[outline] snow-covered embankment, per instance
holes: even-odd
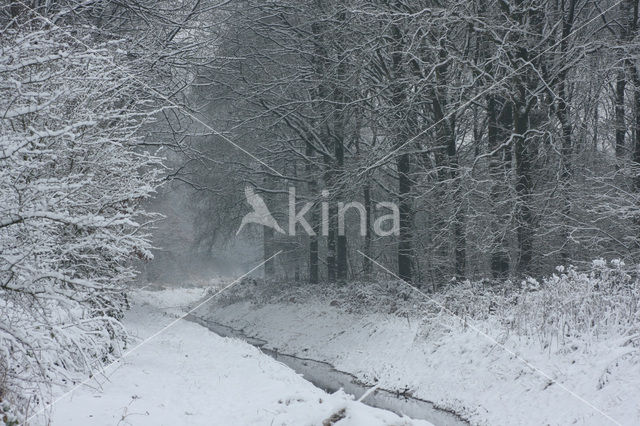
[[[429,423],[402,418],[390,412],[369,407],[340,392],[331,395],[315,387],[286,366],[274,360],[250,345],[235,339],[223,338],[194,323],[182,320],[124,358],[119,366],[59,401],[54,407],[52,425],[78,426],[101,425],[283,425],[429,425]],[[163,291],[138,291],[133,294],[133,306],[124,321],[130,333],[140,341],[152,335],[175,319],[187,305],[203,296],[202,289],[174,289]]]

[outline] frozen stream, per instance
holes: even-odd
[[[319,388],[331,393],[341,389],[358,399],[373,386],[361,383],[354,375],[338,370],[328,363],[281,353],[264,347],[267,342],[246,335],[241,331],[215,322],[191,315],[186,318],[205,327],[221,336],[239,338],[261,349],[264,353],[269,355],[288,366]],[[437,426],[468,426],[466,422],[456,415],[445,410],[436,408],[431,402],[415,397],[384,389],[379,388],[361,401],[368,405],[390,411],[413,418],[426,420]]]

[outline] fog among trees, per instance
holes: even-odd
[[[547,274],[560,264],[582,264],[598,257],[618,257],[633,263],[638,255],[638,191],[637,166],[640,156],[636,59],[638,6],[635,2],[567,1],[340,2],[316,1],[233,2],[222,6],[212,14],[221,23],[198,35],[212,51],[191,68],[192,80],[185,95],[203,135],[190,137],[194,150],[177,175],[193,192],[194,224],[206,240],[196,250],[206,250],[207,244],[231,238],[247,208],[242,191],[247,184],[263,195],[278,221],[288,222],[288,187],[294,187],[300,206],[311,200],[316,205],[304,216],[314,229],[319,229],[321,201],[330,202],[329,236],[308,237],[300,228],[296,238],[254,229],[255,241],[263,240],[265,255],[282,249],[286,255],[276,260],[272,273],[313,281],[362,279],[376,272],[358,250],[394,269],[402,278],[430,287],[444,286],[452,277],[478,279]],[[337,203],[358,201],[366,206],[370,229],[377,201],[393,201],[399,206],[401,227],[397,237],[359,236],[359,217],[355,211],[347,212],[346,236],[337,235]]]

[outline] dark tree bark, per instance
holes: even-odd
[[[626,66],[630,73],[631,80],[633,84],[633,97],[635,119],[633,123],[634,145],[632,152],[632,159],[636,166],[640,168],[640,74],[637,63],[631,58],[627,57],[625,60]],[[638,0],[626,0],[623,4],[623,10],[628,20],[627,27],[627,35],[626,40],[631,41],[636,37],[638,33],[639,5]],[[640,174],[636,174],[633,181],[636,192],[640,192]],[[635,220],[636,224],[640,224],[640,217]]]
[[[455,276],[463,280],[465,275],[466,261],[465,212],[462,197],[462,186],[459,180],[459,170],[458,157],[455,134],[455,117],[447,117],[446,112],[448,101],[446,91],[442,89],[448,84],[448,67],[446,63],[447,49],[442,45],[439,52],[440,60],[445,64],[436,68],[436,87],[433,93],[433,109],[435,122],[437,123],[438,145],[446,146],[446,164],[438,165],[441,167],[446,166],[450,173],[440,173],[441,179],[449,179],[455,188],[453,196],[454,210],[452,220],[453,224],[453,240],[455,267]]]
[[[396,166],[398,174],[398,182],[399,224],[399,232],[397,256],[398,262],[398,276],[409,283],[413,280],[412,216],[411,193],[412,184],[410,179],[411,167],[411,159],[409,153],[402,153],[396,157]],[[402,146],[408,140],[409,130],[406,115],[401,112],[407,109],[407,85],[404,80],[403,63],[403,46],[402,33],[398,26],[394,25],[392,29],[393,44],[391,57],[392,61],[393,80],[392,87],[392,103],[396,110],[397,123],[400,127],[396,147]]]
[[[462,201],[461,182],[458,181],[459,176],[457,150],[455,136],[453,129],[452,119],[447,119],[445,115],[444,108],[445,102],[442,95],[439,95],[437,90],[433,100],[434,118],[437,124],[438,144],[443,144],[446,148],[446,157],[442,155],[437,156],[439,171],[438,175],[441,183],[449,179],[455,188],[453,197],[454,201],[454,210],[452,219],[454,256],[455,264],[455,276],[462,279],[465,275],[466,260],[465,215]],[[449,172],[446,173],[447,168]]]
[[[327,251],[326,259],[327,267],[327,277],[330,282],[336,281],[336,248],[338,228],[337,223],[337,203],[329,200],[328,215]],[[333,162],[331,158],[325,155],[325,168],[327,169],[325,173],[325,183],[328,188],[332,188],[334,179]]]
[[[338,188],[337,198],[342,200],[344,191],[344,120],[344,95],[341,88],[335,88],[335,96],[336,104],[334,107],[334,136],[333,140],[336,169],[335,176],[337,185],[334,186]],[[342,234],[338,232],[336,238],[336,276],[337,280],[346,280],[347,276],[347,239],[346,232]],[[338,80],[341,81],[344,75],[344,69],[343,60],[338,67]],[[337,219],[337,207],[335,207],[336,211],[336,221]]]
[[[516,179],[515,190],[517,199],[516,220],[519,257],[516,270],[521,274],[531,274],[531,265],[534,253],[533,246],[535,231],[534,225],[533,194],[534,187],[533,176],[533,167],[536,139],[529,132],[530,128],[536,129],[539,124],[538,116],[533,117],[532,110],[536,105],[538,100],[537,96],[531,96],[531,90],[537,86],[537,75],[533,74],[527,69],[523,69],[514,79],[512,95],[514,127],[514,149],[516,169]],[[541,36],[544,32],[544,20],[545,14],[543,9],[525,7],[525,2],[518,1],[518,8],[513,15],[515,23],[526,30],[514,40],[514,54],[516,66],[527,63],[539,57],[535,52],[530,50],[527,34],[536,34]]]
[[[569,217],[571,213],[571,206],[569,198],[570,187],[570,183],[572,172],[571,158],[573,149],[572,136],[573,130],[569,100],[568,77],[568,69],[564,66],[558,76],[558,88],[557,92],[559,96],[557,100],[556,113],[561,125],[562,142],[561,149],[561,186],[564,206],[562,208],[562,213],[564,217]],[[561,57],[564,58],[568,53],[569,37],[572,31],[575,15],[576,0],[569,0],[566,11],[562,10],[563,17],[562,36],[560,47]],[[569,259],[570,254],[568,250],[569,236],[569,231],[565,225],[562,230],[563,247],[561,253],[562,263],[566,263]]]
[[[313,167],[313,157],[314,151],[312,146],[308,141],[307,143],[305,152],[306,160],[306,171],[308,182],[308,189],[309,197],[314,200],[314,204],[311,209],[311,222],[311,226],[315,233],[315,235],[309,235],[309,246],[308,277],[310,283],[318,283],[319,279],[319,260],[318,256],[319,252],[319,247],[318,236],[320,232],[318,216],[318,204],[316,200],[318,196],[318,192]]]
[[[372,263],[370,259],[372,256],[372,218],[373,214],[372,210],[371,187],[370,178],[368,173],[364,181],[363,195],[365,211],[365,216],[366,224],[363,247],[363,259],[362,270],[365,281],[371,279]],[[362,110],[358,107],[355,112],[355,117],[354,142],[356,150],[356,155],[360,157],[361,151],[360,152],[362,121]],[[372,143],[372,147],[376,146],[377,135],[375,127],[373,127]]]
[[[316,99],[320,120],[318,124],[324,152],[323,157],[324,174],[323,178],[326,190],[334,189],[336,180],[336,164],[335,157],[337,148],[336,137],[332,138],[328,123],[333,110],[334,116],[336,107],[329,104],[328,101],[333,94],[326,79],[329,65],[327,60],[328,56],[328,44],[325,36],[326,24],[320,21],[315,21],[312,25],[312,31],[314,35],[314,61],[315,75],[319,82],[317,89]],[[326,256],[327,276],[328,281],[335,281],[337,274],[337,239],[338,235],[337,212],[337,205],[332,198],[337,194],[331,194],[330,199],[322,200],[329,203],[328,214],[327,249]],[[321,0],[316,0],[316,7],[319,13],[323,12],[326,7],[325,2]],[[310,252],[317,252],[317,239],[313,248],[310,245]],[[315,207],[311,215],[318,213]],[[317,263],[317,258],[309,264]]]
[[[267,262],[264,265],[264,278],[272,278],[275,274],[275,270],[274,259],[270,259],[274,253],[274,229],[267,226],[263,226],[263,260]]]
[[[410,195],[411,191],[411,182],[410,178],[411,166],[411,162],[409,154],[403,154],[398,157],[396,164],[399,176],[399,207],[400,223],[398,249],[398,274],[400,278],[408,282],[412,281],[413,277],[412,258],[413,258],[412,235],[412,211]]]
[[[631,75],[631,79],[633,83],[634,105],[635,118],[633,124],[633,133],[635,137],[634,146],[632,152],[632,159],[636,166],[640,167],[640,75],[635,64],[630,64]],[[636,192],[640,192],[640,175],[636,174],[633,181]],[[635,221],[640,223],[640,217]]]
[[[635,128],[635,144],[633,152],[633,160],[636,166],[636,167],[640,167],[640,75],[639,77],[637,69],[634,75],[634,104],[636,113],[634,126]],[[636,174],[634,180],[635,188],[636,192],[640,193],[640,174]],[[640,218],[636,221],[640,224]]]
[[[627,82],[624,70],[620,70],[617,74],[616,83],[615,110],[615,118],[616,130],[615,134],[616,140],[615,150],[617,158],[623,158],[625,154],[625,137],[626,133],[625,114],[625,91]]]
[[[487,101],[488,127],[488,149],[492,154],[490,159],[489,170],[493,182],[490,194],[491,198],[493,215],[492,231],[493,237],[490,260],[492,276],[496,278],[502,278],[509,274],[509,261],[508,248],[503,237],[507,219],[499,204],[503,198],[505,189],[501,183],[504,181],[506,171],[510,168],[511,158],[511,145],[507,144],[511,136],[513,119],[511,103],[496,95],[489,95]]]
[[[363,191],[364,202],[366,214],[366,219],[367,223],[366,228],[366,232],[364,239],[363,253],[365,254],[363,261],[363,273],[366,280],[371,279],[372,264],[370,259],[372,255],[371,249],[372,245],[372,211],[371,190],[369,180],[366,181]]]
[[[517,230],[519,257],[517,269],[521,274],[525,274],[529,272],[533,254],[533,214],[531,206],[531,198],[533,186],[532,175],[532,157],[530,144],[527,143],[527,134],[529,122],[529,112],[527,107],[523,102],[515,105],[514,111],[515,143],[515,155],[517,179],[515,188],[518,199],[517,220]],[[521,96],[524,97],[524,87],[521,87]]]

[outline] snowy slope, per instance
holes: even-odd
[[[451,409],[477,425],[607,425],[611,424],[640,425],[640,363],[636,348],[623,345],[624,341],[608,339],[590,342],[588,351],[577,341],[574,350],[566,353],[552,348],[545,348],[516,336],[496,334],[497,327],[489,322],[479,324],[486,334],[495,336],[509,351],[470,328],[433,324],[421,321],[419,317],[402,317],[380,313],[350,313],[339,307],[317,301],[298,303],[257,304],[245,300],[226,305],[210,305],[206,318],[242,331],[246,335],[259,338],[280,352],[329,362],[337,368],[351,373],[368,383],[379,383],[387,389],[409,389],[416,396],[432,401],[441,407]]]
[[[194,323],[181,321],[126,357],[121,364],[99,380],[79,389],[55,404],[52,426],[129,425],[321,425],[333,416],[338,425],[429,425],[428,422],[403,419],[392,413],[370,407],[354,401],[342,392],[330,395],[315,387],[284,365],[261,353],[258,349],[238,340],[223,338]],[[201,297],[203,293],[198,289],[174,290],[159,292],[138,291],[133,297],[133,307],[124,320],[130,333],[140,339],[151,335],[173,320],[180,307]]]

